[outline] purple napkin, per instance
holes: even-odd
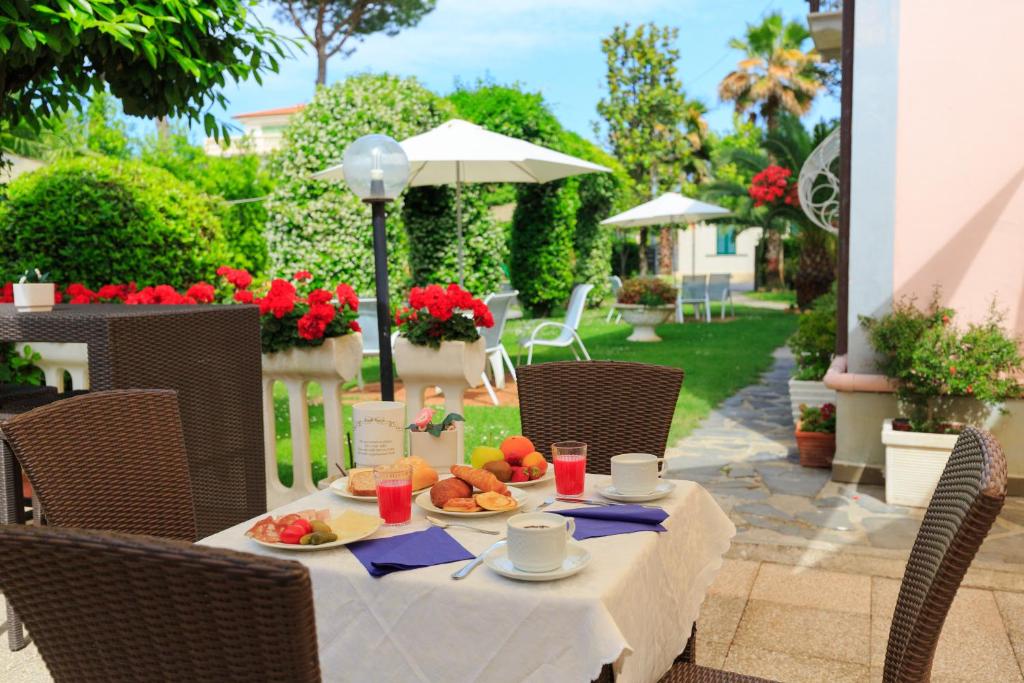
[[[577,526],[573,537],[578,541],[590,538],[645,531],[663,532],[667,530],[660,524],[670,515],[661,508],[636,505],[612,505],[610,506],[590,506],[565,510],[553,511],[554,513],[575,518]]]
[[[426,530],[391,537],[355,542],[347,546],[373,577],[381,577],[392,572],[473,559],[473,555],[441,528],[433,527]]]

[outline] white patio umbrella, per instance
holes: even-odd
[[[670,192],[616,215],[606,219],[600,224],[617,227],[637,227],[681,223],[690,223],[691,237],[691,274],[695,274],[695,230],[692,224],[699,221],[729,216],[730,212],[725,208],[684,196],[678,193]]]
[[[543,183],[571,176],[595,172],[611,172],[608,168],[528,142],[489,131],[477,125],[458,119],[453,119],[425,133],[406,139],[400,143],[410,162],[409,186],[455,185],[458,251],[459,281],[463,282],[464,268],[461,210],[461,187],[463,183]],[[341,164],[314,174],[318,179],[340,179],[344,177]]]

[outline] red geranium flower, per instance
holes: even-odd
[[[330,302],[332,298],[332,294],[328,291],[323,289],[314,289],[307,295],[307,301],[310,305],[323,304]]]
[[[347,306],[350,310],[354,311],[358,310],[359,304],[358,297],[352,287],[347,284],[343,283],[337,286],[336,290],[339,306]]]
[[[326,327],[326,323],[318,319],[311,314],[306,314],[299,318],[297,325],[299,336],[304,339],[311,340],[322,338]]]
[[[248,290],[237,290],[233,296],[234,301],[238,303],[247,304],[251,304],[254,300],[254,296],[252,292]]]
[[[309,271],[305,270],[299,270],[294,274],[293,279],[297,281],[308,281],[312,279],[312,275]]]
[[[185,296],[194,300],[199,303],[213,303],[215,295],[215,290],[213,286],[204,282],[200,282],[193,285],[187,291]]]

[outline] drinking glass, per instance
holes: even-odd
[[[587,444],[579,441],[565,441],[552,444],[551,448],[554,467],[557,493],[561,495],[579,495],[583,493],[586,467]]]
[[[412,488],[412,466],[408,464],[390,464],[373,467],[380,516],[388,526],[399,526],[409,523],[411,516]]]

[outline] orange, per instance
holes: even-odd
[[[522,464],[523,467],[536,467],[540,472],[541,477],[546,471],[549,463],[544,459],[543,455],[538,452],[534,451],[523,457]]]
[[[504,455],[506,461],[513,465],[519,465],[524,457],[535,450],[534,446],[528,438],[520,435],[514,435],[506,438],[501,444],[500,449]]]

